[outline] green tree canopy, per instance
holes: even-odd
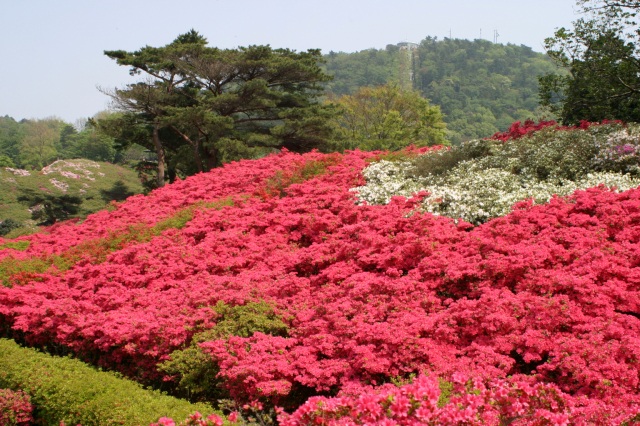
[[[397,84],[387,84],[379,87],[363,87],[352,95],[345,95],[335,100],[335,104],[340,108],[343,114],[336,119],[338,130],[337,134],[341,146],[345,148],[358,148],[367,150],[380,149],[396,150],[412,144],[419,146],[447,144],[446,136],[446,127],[439,107],[433,106],[416,91],[402,90]]]
[[[323,90],[322,83],[329,79],[319,66],[322,59],[319,49],[300,53],[287,49],[273,49],[268,46],[252,46],[235,49],[221,49],[208,46],[205,38],[192,30],[163,47],[145,47],[135,52],[105,51],[106,55],[115,60],[119,65],[128,66],[132,75],[144,74],[144,80],[110,92],[117,110],[123,113],[118,122],[98,123],[99,128],[123,141],[125,134],[136,135],[136,142],[155,152],[158,158],[158,184],[162,185],[165,163],[172,167],[185,160],[185,152],[189,152],[191,165],[183,168],[198,171],[208,170],[238,157],[254,157],[282,147],[301,152],[324,147],[331,131],[328,121],[334,114],[333,109],[317,102]]]
[[[634,19],[640,9],[640,2],[625,0],[618,1],[600,0],[578,0],[586,17],[575,21],[573,29],[560,28],[545,42],[548,54],[562,68],[569,72],[565,74],[551,73],[540,78],[540,94],[541,104],[551,108],[565,124],[575,124],[581,120],[597,121],[605,119],[619,119],[625,121],[640,121],[640,57],[638,49],[640,38],[640,29]]]
[[[20,140],[22,139],[24,130],[22,125],[16,121],[11,117],[5,115],[4,117],[0,117],[0,154],[8,157],[12,163],[17,164],[19,163],[19,152]]]
[[[43,119],[41,120],[29,120],[24,123],[24,133],[20,141],[19,150],[19,154],[20,164],[35,169],[40,169],[56,159],[58,152],[56,148],[60,140],[60,131],[65,123],[57,119]]]

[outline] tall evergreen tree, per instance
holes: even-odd
[[[332,131],[327,120],[335,114],[333,109],[317,102],[323,90],[322,83],[330,79],[318,66],[323,59],[318,49],[299,53],[286,49],[273,49],[268,46],[252,46],[235,49],[221,49],[208,46],[205,38],[193,30],[177,37],[172,43],[160,48],[146,47],[134,52],[106,51],[106,55],[115,60],[119,65],[128,66],[132,75],[145,74],[145,80],[107,93],[114,99],[116,108],[130,117],[121,123],[144,125],[149,135],[146,141],[140,141],[158,154],[159,185],[166,157],[177,158],[188,150],[195,171],[205,171],[238,157],[254,157],[282,147],[301,152],[324,147]],[[114,135],[130,132],[125,127],[117,128],[112,121],[110,126],[99,126]],[[174,139],[172,144],[167,144],[167,139]]]

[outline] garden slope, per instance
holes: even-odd
[[[512,213],[476,227],[444,217],[413,212],[419,199],[394,198],[389,205],[358,205],[350,188],[363,184],[362,171],[371,155],[358,152],[327,156],[315,153],[299,156],[287,152],[261,160],[236,163],[124,202],[114,211],[97,213],[80,225],[61,225],[50,232],[22,238],[31,243],[26,251],[3,249],[1,261],[19,263],[64,254],[78,245],[125,231],[135,224],[151,227],[198,202],[231,199],[230,205],[194,209],[188,221],[141,240],[133,239],[101,257],[90,253],[65,269],[53,267],[25,280],[9,278],[10,286],[0,289],[0,327],[32,344],[65,347],[81,357],[149,382],[163,378],[156,365],[188,346],[194,334],[212,328],[220,318],[214,307],[221,301],[231,306],[267,301],[287,330],[277,335],[258,331],[248,336],[226,336],[199,344],[218,366],[222,385],[237,402],[259,401],[294,408],[301,395],[375,395],[377,385],[422,374],[453,381],[470,378],[478,389],[501,379],[508,390],[541,384],[554,390],[562,403],[549,404],[540,398],[517,416],[523,419],[541,409],[558,414],[557,425],[567,420],[617,424],[637,413],[640,405],[638,366],[640,355],[640,189],[616,193],[601,187],[578,192],[566,199],[555,198],[547,205],[518,204]],[[453,408],[473,420],[500,406],[487,403]],[[417,418],[415,404],[393,411],[394,420]],[[358,411],[342,410],[340,416],[358,417]],[[301,170],[325,172],[309,179]],[[280,419],[295,424],[295,417]]]

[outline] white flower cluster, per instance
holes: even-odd
[[[83,177],[92,181],[96,179],[92,176],[94,172],[88,169],[93,168],[100,168],[100,164],[90,160],[82,159],[77,159],[75,160],[59,160],[42,169],[41,173],[45,175],[56,172],[60,173],[64,176],[68,177],[77,178]],[[64,173],[75,175],[73,176],[68,176]],[[68,171],[73,169],[76,173]]]
[[[367,185],[363,186],[350,189],[358,193],[360,200],[365,201],[370,204],[388,204],[393,196],[402,196],[409,197],[414,193],[420,191],[420,183],[407,177],[404,173],[411,168],[411,163],[407,161],[390,161],[382,160],[368,166],[363,172]]]
[[[501,169],[480,169],[473,171],[465,164],[446,177],[446,181],[439,185],[429,185],[422,188],[431,194],[423,200],[423,209],[434,214],[463,219],[469,222],[477,224],[484,222],[491,218],[507,215],[515,203],[531,198],[537,203],[546,203],[555,195],[563,196],[571,194],[576,190],[602,185],[622,191],[637,187],[640,183],[640,179],[614,172],[598,172],[588,174],[576,181],[566,180],[543,181],[533,180],[525,180],[518,176]]]
[[[351,189],[357,192],[360,200],[373,204],[386,204],[395,195],[409,197],[423,189],[430,195],[424,198],[422,205],[425,211],[478,224],[509,213],[515,203],[532,198],[537,203],[545,203],[555,195],[566,196],[577,190],[603,185],[621,192],[640,185],[640,176],[609,168],[602,169],[595,166],[593,159],[611,147],[624,146],[635,140],[640,152],[640,131],[636,128],[630,134],[628,130],[608,135],[594,135],[586,133],[559,132],[550,139],[528,141],[526,145],[521,140],[506,144],[490,155],[458,163],[446,173],[416,177],[411,172],[414,163],[381,161],[370,165],[363,171],[367,185]],[[597,140],[604,140],[603,144],[593,147]],[[625,146],[624,150],[630,152],[631,148]]]
[[[67,192],[69,186],[67,183],[56,180],[58,179],[53,178],[49,180],[52,185],[63,192]]]
[[[17,176],[30,176],[31,173],[27,170],[11,168],[10,167],[6,167],[5,170],[12,173]]]

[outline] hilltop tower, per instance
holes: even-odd
[[[418,62],[417,58],[418,48],[418,43],[402,42],[397,44],[399,51],[399,83],[401,88],[405,90],[413,90],[415,87],[415,68]]]

